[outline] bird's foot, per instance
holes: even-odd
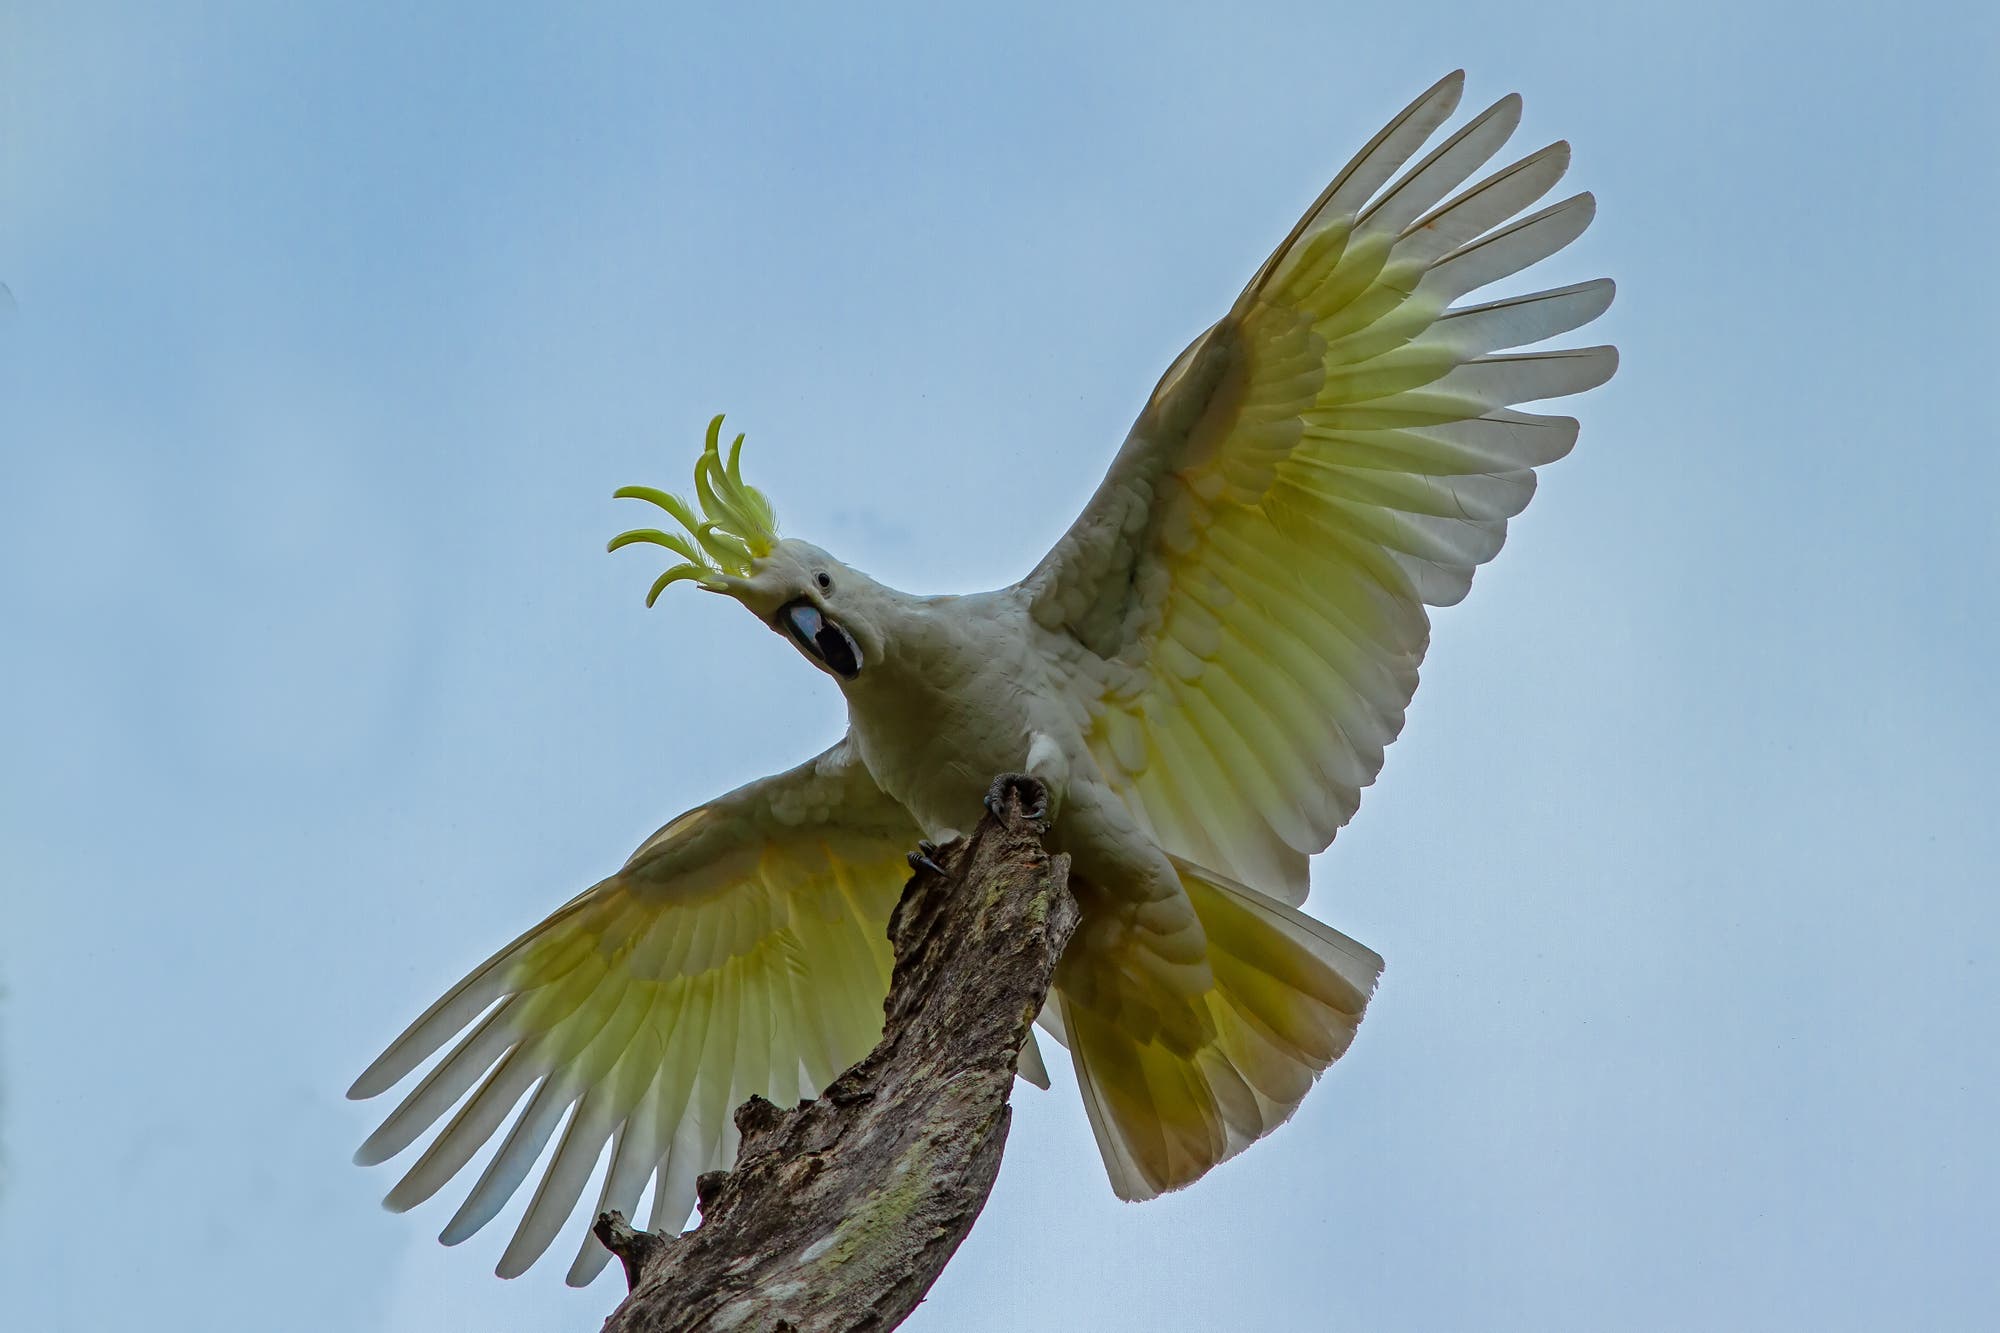
[[[948,878],[947,873],[935,858],[939,855],[940,849],[938,845],[928,840],[919,840],[917,850],[907,854],[906,858],[911,868],[916,871],[926,871],[941,878]]]
[[[1026,819],[1045,829],[1048,821],[1049,800],[1047,787],[1037,778],[1023,773],[1004,773],[995,778],[984,799],[985,808],[996,818],[1006,821],[1010,793]]]

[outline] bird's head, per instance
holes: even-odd
[[[794,644],[812,663],[844,683],[857,679],[870,665],[881,660],[885,645],[881,627],[891,592],[808,542],[778,537],[774,513],[763,493],[741,481],[740,455],[744,437],[738,434],[725,457],[720,447],[721,416],[712,419],[694,477],[699,512],[683,498],[651,487],[627,486],[615,492],[616,497],[641,499],[660,507],[680,523],[685,533],[639,528],[611,539],[608,550],[642,542],[664,547],[682,558],[656,579],[647,596],[648,607],[673,583],[686,580],[707,591],[729,595]]]

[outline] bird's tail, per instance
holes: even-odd
[[[1159,1006],[1157,986],[1142,1005],[1086,1004],[1059,988],[1050,1026],[1069,1045],[1088,1114],[1114,1189],[1125,1200],[1143,1200],[1186,1185],[1290,1118],[1318,1075],[1347,1050],[1384,963],[1375,952],[1315,919],[1213,872],[1173,858],[1206,936],[1212,987],[1181,999],[1193,1012],[1183,1022],[1120,1022],[1125,1013]],[[1065,958],[1065,965],[1089,966],[1100,976],[1119,971],[1116,959]]]

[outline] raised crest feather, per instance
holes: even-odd
[[[622,486],[613,497],[641,499],[662,509],[686,529],[686,535],[648,528],[629,530],[609,540],[607,551],[634,544],[658,545],[682,557],[682,562],[669,568],[653,583],[646,600],[649,608],[673,582],[688,580],[713,590],[722,590],[721,575],[749,576],[753,561],[769,554],[779,540],[774,512],[766,496],[742,480],[740,462],[744,434],[736,435],[725,463],[719,446],[723,415],[718,415],[709,422],[704,448],[695,466],[694,481],[700,513],[682,497],[649,486]]]

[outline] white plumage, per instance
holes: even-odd
[[[1535,472],[1572,446],[1577,423],[1515,408],[1600,385],[1616,367],[1612,348],[1512,352],[1584,326],[1611,303],[1608,280],[1459,305],[1569,244],[1591,220],[1588,194],[1532,211],[1566,170],[1568,146],[1555,143],[1476,180],[1519,124],[1520,98],[1504,97],[1410,165],[1455,109],[1463,77],[1454,73],[1409,105],[1334,179],[1237,300],[1166,372],[1084,514],[1021,584],[975,597],[918,599],[887,589],[804,542],[777,539],[769,508],[712,440],[696,482],[706,518],[660,492],[635,487],[691,530],[626,534],[684,557],[654,589],[683,578],[735,597],[839,682],[849,706],[849,736],[817,759],[685,813],[647,841],[624,866],[503,950],[420,1017],[355,1083],[353,1097],[381,1094],[453,1042],[361,1149],[362,1162],[386,1161],[451,1115],[388,1197],[399,1210],[432,1196],[498,1134],[502,1140],[441,1239],[454,1244],[496,1217],[553,1138],[557,1144],[498,1271],[520,1273],[556,1238],[609,1146],[598,1208],[631,1212],[651,1182],[654,1226],[681,1225],[698,1175],[732,1158],[732,1109],[754,1092],[783,1103],[814,1094],[879,1036],[889,959],[885,928],[915,842],[967,826],[995,772],[1029,771],[1051,791],[1054,847],[1070,853],[1083,922],[1062,963],[1044,1025],[1068,1046],[1113,1189],[1132,1200],[1184,1185],[1282,1123],[1351,1040],[1382,963],[1373,952],[1301,912],[1309,861],[1353,814],[1401,726],[1429,638],[1428,606],[1455,604],[1534,493]],[[589,1281],[607,1256],[586,1234],[569,1280]]]

